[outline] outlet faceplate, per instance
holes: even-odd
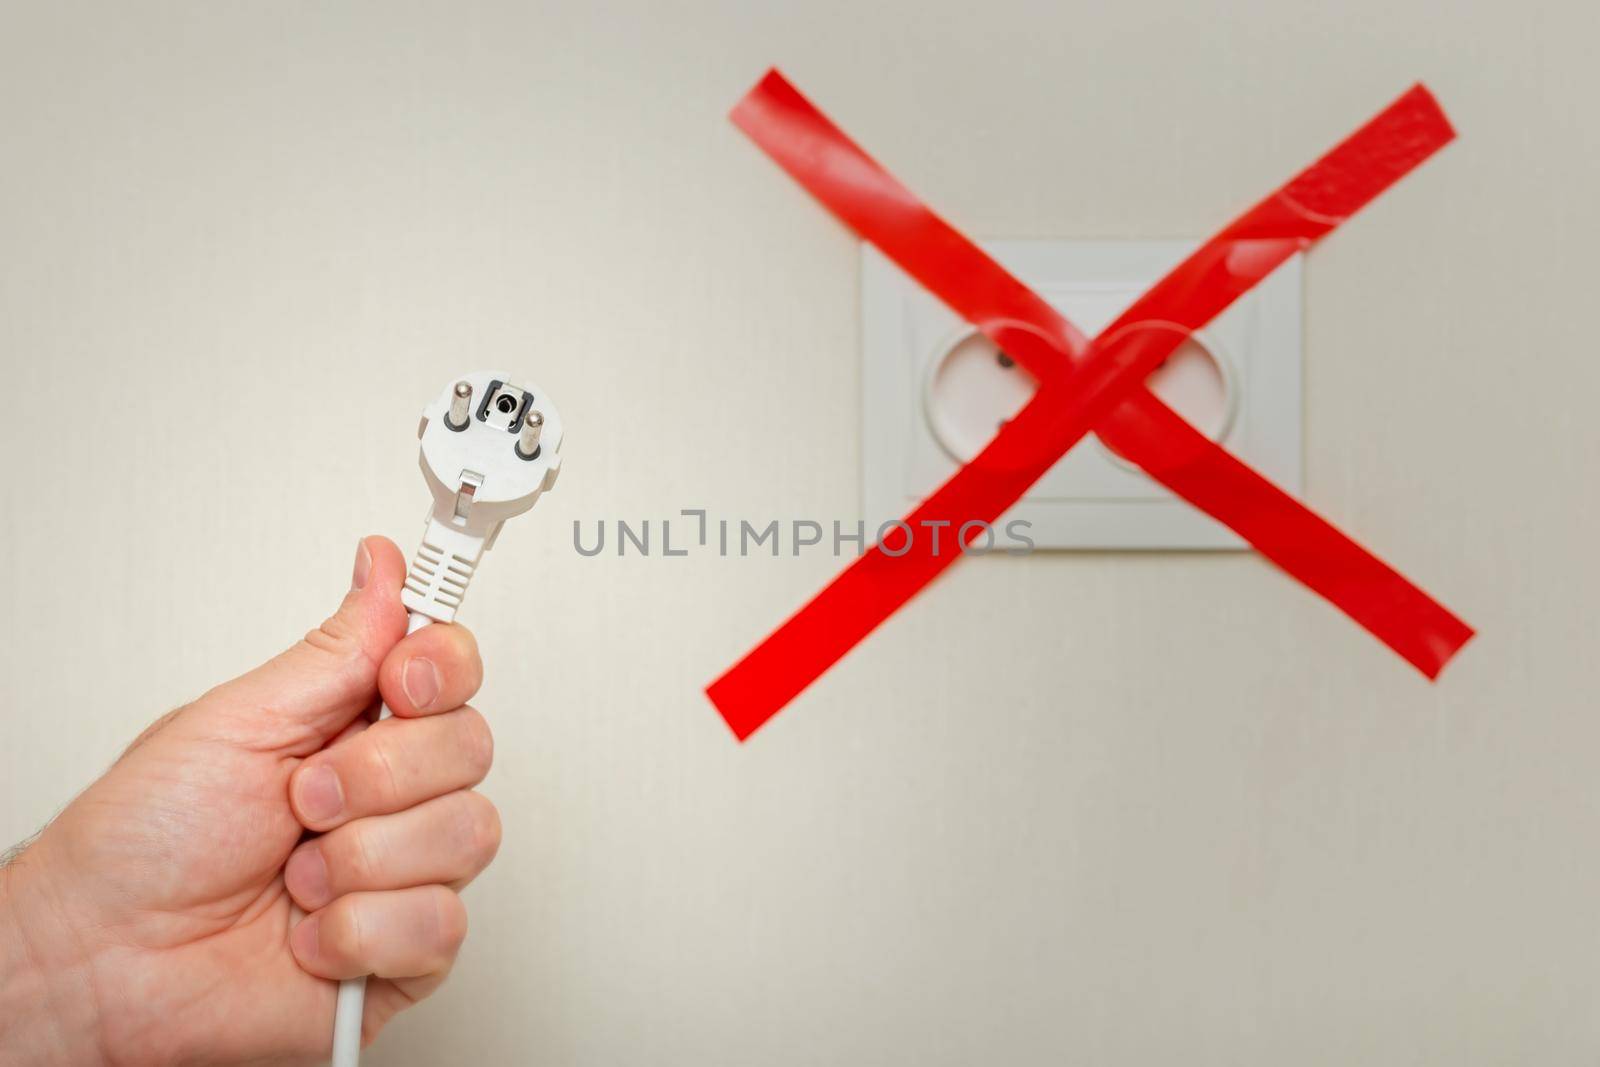
[[[863,245],[863,506],[869,526],[900,517],[933,492],[997,432],[1000,424],[1032,396],[1033,380],[993,345],[870,246]],[[1186,343],[1146,384],[1184,417],[1283,489],[1298,495],[1302,483],[1301,257],[1295,256]],[[1000,520],[1025,519],[1038,549],[1244,549],[1238,536],[1114,455],[1091,435],[1067,454]],[[1194,248],[1195,242],[984,241],[982,248],[1092,337]]]

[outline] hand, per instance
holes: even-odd
[[[472,635],[458,625],[433,625],[406,637],[406,612],[398,599],[406,562],[391,541],[369,537],[358,548],[353,587],[334,616],[281,656],[158,721],[11,864],[0,869],[0,1062],[12,1063],[209,1063],[324,1060],[329,1052],[337,979],[369,974],[362,1038],[368,1042],[395,1013],[431,993],[444,980],[466,932],[466,914],[457,892],[492,860],[501,832],[495,807],[471,789],[489,770],[493,742],[483,716],[465,704],[481,682],[481,665]],[[369,724],[381,695],[396,717]]]

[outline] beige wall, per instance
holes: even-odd
[[[9,500],[1,516],[0,840],[25,836],[113,758],[146,720],[290,642],[336,602],[358,534],[381,530],[411,548],[425,504],[412,439],[416,409],[453,373],[480,364],[524,368],[558,398],[570,428],[564,481],[493,553],[463,615],[484,643],[500,760],[486,788],[506,813],[502,859],[470,893],[475,931],[451,987],[384,1037],[374,1064],[1412,1064],[1593,1063],[1600,1048],[1600,720],[1593,697],[1597,425],[1595,336],[1600,18],[1591,4],[1384,2],[620,4],[7,4],[0,33],[0,440]],[[699,689],[833,571],[831,559],[579,559],[570,542],[574,518],[655,517],[698,505],[721,515],[855,517],[858,506],[857,263],[852,240],[723,121],[728,106],[772,62],[964,228],[985,236],[1199,236],[1420,77],[1439,93],[1463,138],[1314,254],[1307,275],[1308,495],[1483,630],[1436,687],[1261,560],[1241,555],[1046,555],[960,565],[745,747],[735,746]]]

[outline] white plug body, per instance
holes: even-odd
[[[563,424],[558,409],[536,385],[515,383],[502,372],[479,371],[447,384],[440,396],[425,408],[419,428],[421,468],[433,497],[421,542],[414,556],[401,595],[406,608],[440,622],[452,622],[484,551],[492,545],[504,521],[531,508],[541,493],[554,485],[560,471]]]

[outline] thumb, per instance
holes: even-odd
[[[198,702],[193,710],[239,722],[256,741],[297,756],[316,751],[364,711],[378,702],[377,670],[390,649],[405,635],[408,614],[399,597],[407,565],[397,545],[385,537],[371,536],[358,543],[351,588],[336,612],[292,647],[256,669],[209,692]]]

